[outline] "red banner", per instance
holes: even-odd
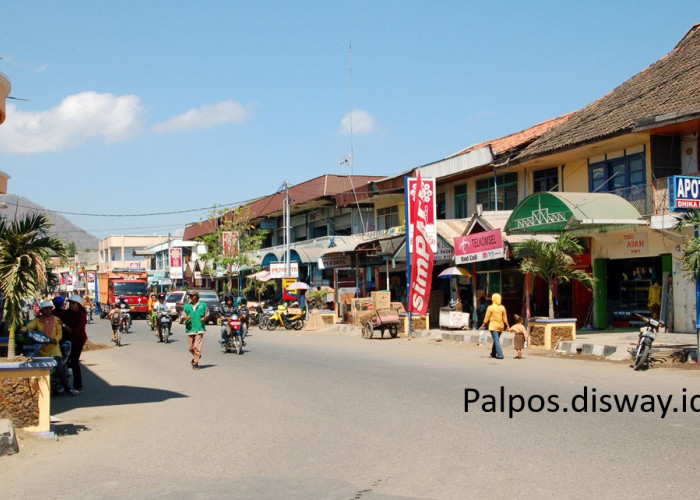
[[[434,202],[434,191],[429,183],[422,183],[419,169],[417,177],[416,187],[409,199],[409,211],[411,219],[414,223],[414,230],[411,236],[412,247],[411,260],[411,276],[409,306],[409,311],[421,315],[425,315],[428,309],[431,287],[434,253],[431,247],[430,236],[428,230],[429,218],[432,212],[430,208]]]

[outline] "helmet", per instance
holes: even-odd
[[[241,300],[241,305],[247,305],[247,299],[243,298]]]
[[[74,302],[78,304],[82,307],[83,299],[80,295],[76,294],[73,295],[68,298],[69,303],[70,302]]]
[[[53,302],[54,306],[59,309],[62,309],[65,303],[65,298],[62,296],[58,296],[54,297]]]
[[[165,299],[165,293],[161,292],[159,294],[158,292],[157,298],[160,299]]]
[[[54,304],[51,301],[45,300],[40,303],[40,309],[43,309],[49,307],[54,308]]]
[[[125,300],[125,296],[124,295],[120,295],[119,294],[118,299],[121,301]]]
[[[232,293],[226,293],[224,297],[224,302],[233,301],[234,299],[234,297]]]

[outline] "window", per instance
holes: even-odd
[[[463,218],[467,217],[467,184],[454,185],[454,218]]]
[[[446,219],[446,197],[445,193],[437,193],[436,202],[437,215],[437,219]]]
[[[558,168],[556,167],[533,172],[533,193],[554,191],[558,186]]]
[[[614,193],[626,198],[635,197],[639,188],[646,185],[645,158],[644,153],[637,153],[616,158],[589,164],[589,191],[592,192]]]
[[[377,230],[382,230],[398,226],[399,222],[398,206],[397,205],[388,207],[378,209],[376,213],[377,215]]]
[[[494,178],[490,177],[482,179],[476,181],[476,203],[481,204],[484,210],[512,210],[517,204],[517,173],[508,173],[496,176],[496,189],[494,189]]]

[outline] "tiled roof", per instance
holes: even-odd
[[[501,156],[528,144],[535,140],[550,130],[567,121],[573,113],[569,113],[564,115],[547,120],[523,130],[502,137],[477,144],[456,153],[450,157],[460,156],[490,145],[494,157]]]
[[[522,160],[541,155],[584,145],[596,141],[634,131],[635,120],[676,112],[686,111],[691,112],[700,109],[700,24],[695,24],[671,52],[599,99],[571,115],[567,121],[543,135],[520,153],[516,159]]]

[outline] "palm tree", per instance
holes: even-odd
[[[682,255],[681,262],[682,269],[687,278],[693,281],[697,281],[700,276],[700,239],[696,236],[686,240],[682,243],[681,248]],[[700,210],[692,209],[680,215],[676,224],[677,229],[681,231],[689,226],[700,227]]]
[[[243,290],[246,294],[253,293],[256,297],[259,302],[260,298],[266,293],[268,288],[273,288],[271,289],[276,290],[277,286],[276,280],[271,280],[263,282],[256,279],[249,279],[247,285]]]
[[[530,274],[543,278],[547,282],[549,289],[549,318],[554,318],[553,291],[554,284],[575,280],[580,282],[590,290],[595,283],[594,278],[582,270],[574,269],[574,263],[573,256],[583,253],[584,249],[575,239],[563,233],[553,242],[545,242],[533,239],[527,239],[515,245],[514,250],[514,256],[522,260],[520,267],[521,273]]]
[[[4,306],[3,311],[9,334],[8,351],[8,359],[15,356],[15,334],[17,326],[21,323],[21,300],[37,294],[52,280],[50,261],[52,253],[62,259],[66,257],[64,244],[56,237],[50,236],[48,232],[52,225],[47,215],[42,213],[25,214],[23,219],[10,222],[0,218],[0,288],[4,295]]]

